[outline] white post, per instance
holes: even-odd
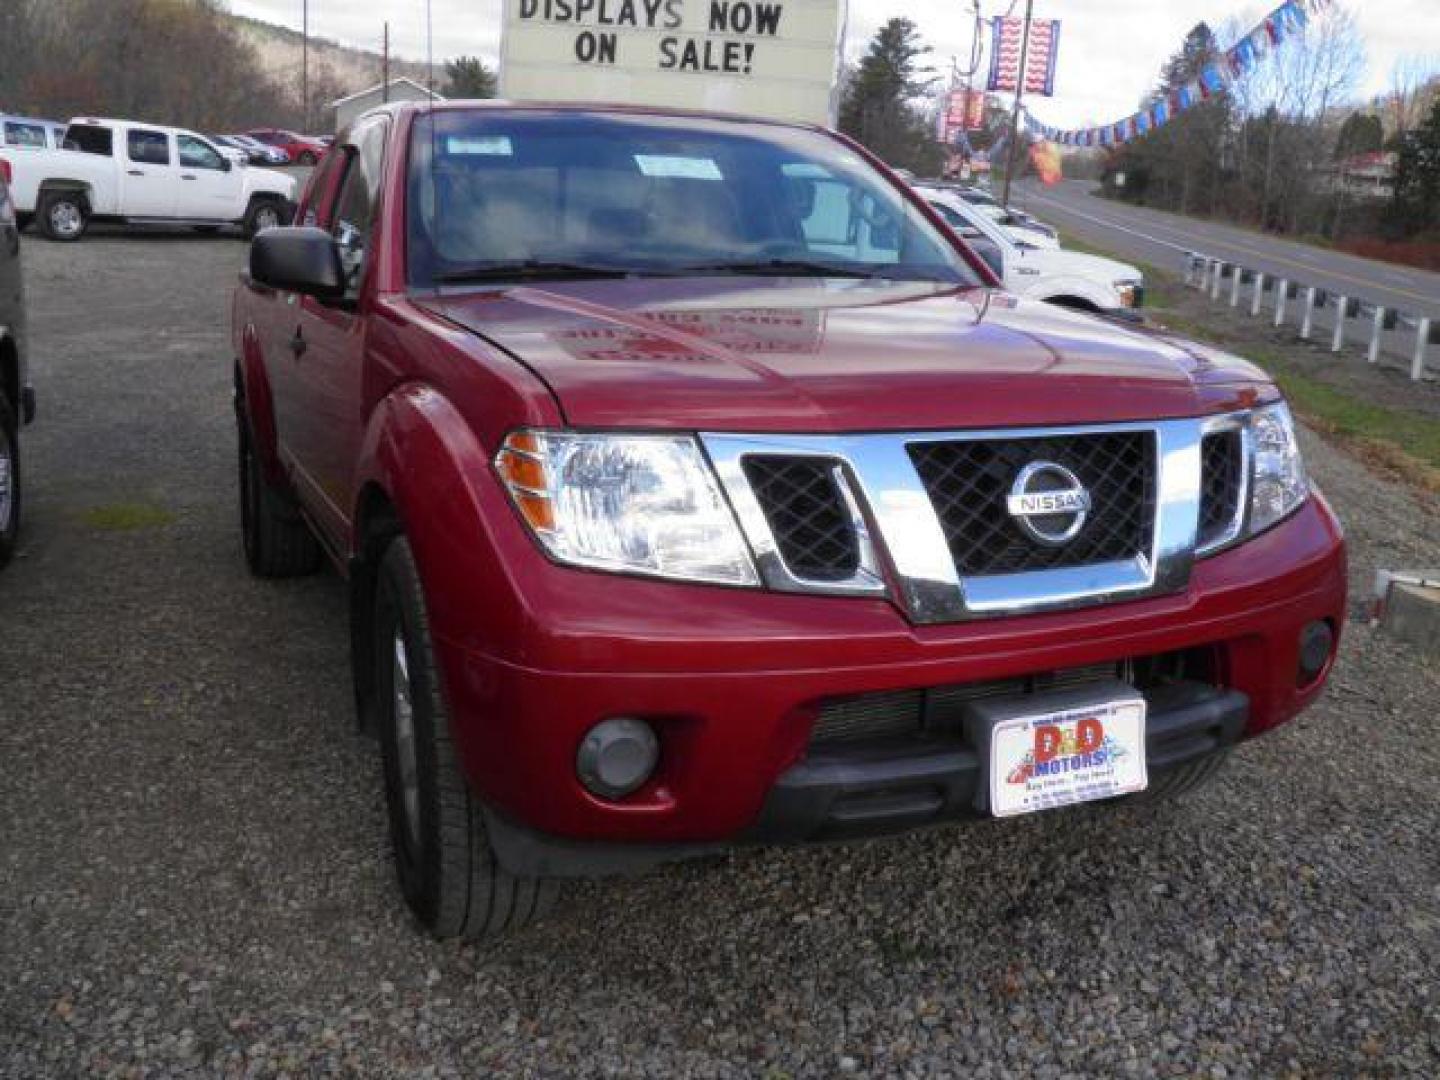
[[[1230,302],[1230,306],[1234,308],[1238,306],[1241,286],[1241,282],[1243,275],[1239,267],[1232,267],[1232,276]]]
[[[1217,260],[1214,267],[1214,271],[1211,286],[1211,300],[1218,300],[1220,292],[1221,283],[1225,266],[1226,265],[1223,261]]]
[[[1410,376],[1412,380],[1417,381],[1421,380],[1424,372],[1427,348],[1429,341],[1431,322],[1430,317],[1423,317],[1418,320],[1416,341]]]
[[[1263,294],[1266,276],[1263,272],[1256,272],[1253,279],[1254,286],[1250,313],[1252,317],[1258,317],[1261,311]]]
[[[1343,346],[1348,304],[1348,298],[1342,294],[1338,299],[1337,312],[1331,346],[1331,352],[1340,352]]]
[[[1373,364],[1378,362],[1380,348],[1384,325],[1385,311],[1384,307],[1377,305],[1374,311],[1372,322],[1372,333],[1367,357],[1368,363]]]
[[[1287,297],[1289,290],[1289,281],[1283,277],[1277,280],[1276,293],[1276,302],[1274,320],[1274,326],[1279,327],[1284,324],[1284,320]]]
[[[1300,338],[1307,341],[1311,336],[1313,321],[1314,306],[1317,290],[1315,286],[1310,286],[1306,288],[1300,332]]]

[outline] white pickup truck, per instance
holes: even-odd
[[[1017,243],[1009,233],[982,210],[950,190],[918,184],[916,190],[1002,277],[1006,289],[1018,295],[1080,310],[1113,312],[1142,306],[1144,294],[1143,274],[1136,267],[1099,256]]]
[[[13,175],[12,193],[22,226],[36,218],[44,235],[56,241],[80,240],[92,220],[191,225],[207,232],[231,223],[242,227],[247,239],[262,229],[287,223],[296,196],[296,180],[278,172],[239,166],[205,137],[189,131],[122,120],[76,118],[67,126],[61,150],[39,150],[8,156]]]

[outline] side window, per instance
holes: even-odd
[[[168,137],[164,132],[141,129],[131,129],[127,136],[127,154],[130,161],[138,164],[170,165],[170,155]]]
[[[871,193],[827,172],[821,166],[803,163],[782,168],[788,201],[796,217],[804,244],[811,252],[871,263],[893,263],[900,259],[901,222],[892,210],[879,204]]]
[[[349,289],[354,290],[360,282],[371,237],[378,200],[388,123],[380,120],[355,132],[351,145],[344,148],[347,166],[335,203],[330,229],[339,246]]]
[[[220,154],[207,144],[195,137],[181,134],[177,136],[177,146],[179,161],[182,166],[190,168],[207,169],[224,172],[225,166],[224,160]]]
[[[4,141],[7,145],[18,148],[45,148],[47,144],[45,129],[42,125],[31,124],[19,122],[5,122],[5,137]]]
[[[64,138],[65,147],[85,153],[107,157],[113,156],[113,133],[110,128],[82,125],[72,125],[67,128]]]

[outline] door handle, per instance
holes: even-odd
[[[196,176],[192,174],[182,174],[181,178],[185,180],[190,180],[192,181],[196,179]]]
[[[147,175],[141,170],[134,169],[126,171],[129,176],[142,176]]]
[[[293,335],[288,344],[289,349],[297,360],[306,352],[308,346],[304,338],[301,328],[298,325]]]

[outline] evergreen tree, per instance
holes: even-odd
[[[938,166],[939,149],[934,143],[931,126],[923,109],[915,104],[935,81],[930,69],[920,65],[931,49],[923,43],[916,25],[907,18],[891,18],[877,31],[864,57],[846,82],[839,114],[839,129],[855,138],[888,163],[928,175]]]
[[[1423,123],[1403,137],[1397,156],[1392,217],[1406,234],[1440,228],[1440,99],[1436,99]]]
[[[1359,154],[1375,152],[1381,149],[1384,138],[1382,122],[1377,115],[1356,112],[1349,115],[1342,124],[1337,136],[1334,157],[1338,160],[1343,160]]]
[[[466,99],[493,98],[497,91],[496,75],[479,57],[462,56],[446,63],[445,68],[447,82],[440,92],[446,97]]]

